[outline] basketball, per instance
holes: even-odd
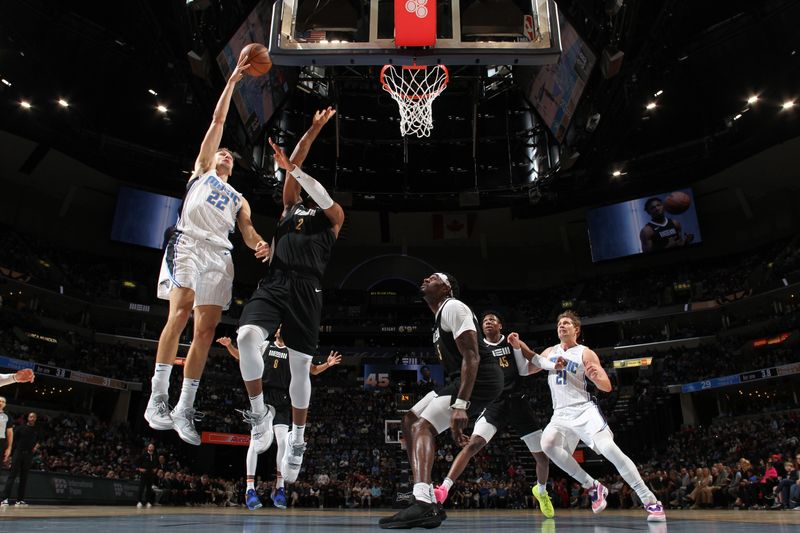
[[[677,191],[678,192],[673,192],[668,195],[664,202],[664,206],[667,212],[674,215],[683,213],[691,206],[691,199],[689,195],[683,192]]]
[[[240,54],[240,58],[247,54],[248,58],[249,67],[244,71],[247,75],[255,77],[262,76],[269,72],[272,66],[272,61],[269,55],[268,49],[263,45],[256,43],[251,43],[243,48]]]

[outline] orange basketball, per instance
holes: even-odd
[[[240,53],[240,58],[247,54],[249,66],[244,72],[248,75],[256,77],[265,75],[272,68],[272,61],[269,55],[268,50],[265,46],[257,43],[252,43],[245,46]]]
[[[669,194],[664,201],[664,206],[667,212],[674,215],[681,214],[688,210],[691,205],[691,197],[683,192],[677,191]]]

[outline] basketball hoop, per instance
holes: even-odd
[[[403,136],[414,134],[418,137],[425,137],[429,136],[433,126],[432,109],[433,100],[446,88],[449,80],[449,73],[447,67],[443,65],[438,65],[431,67],[414,65],[397,67],[393,65],[384,65],[381,71],[380,78],[382,88],[389,93],[399,106],[400,114],[400,129]]]

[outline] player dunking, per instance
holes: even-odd
[[[521,378],[538,372],[543,369],[563,369],[564,360],[554,363],[541,357],[533,358],[530,362],[522,355],[518,333],[512,333],[507,337],[502,334],[503,322],[499,314],[495,312],[484,312],[481,320],[484,337],[478,342],[481,351],[490,354],[500,367],[504,377],[504,384],[501,396],[489,405],[477,421],[468,444],[458,453],[443,483],[434,489],[437,502],[444,503],[453,484],[460,476],[473,456],[490,442],[498,430],[511,426],[535,458],[538,484],[532,490],[545,517],[550,518],[554,517],[554,509],[545,485],[549,476],[549,460],[542,450],[541,443],[542,427],[537,420],[527,397],[520,392]]]
[[[634,463],[622,452],[613,439],[613,435],[597,406],[586,389],[586,378],[590,379],[602,392],[611,392],[612,385],[595,352],[577,342],[580,331],[580,320],[575,313],[568,311],[558,316],[557,330],[560,343],[545,350],[542,355],[554,363],[560,357],[566,360],[566,367],[560,370],[550,370],[548,379],[553,405],[553,416],[543,433],[541,441],[544,451],[556,465],[591,491],[592,509],[596,514],[606,508],[607,488],[583,470],[572,455],[579,439],[610,461],[642,501],[648,514],[648,521],[666,521],[665,513],[662,505],[642,479]]]
[[[234,271],[231,255],[232,245],[228,236],[237,224],[247,246],[254,250],[257,257],[265,261],[269,254],[269,246],[256,231],[252,223],[249,203],[227,182],[233,170],[233,157],[230,151],[218,148],[233,91],[248,65],[246,55],[240,59],[226,85],[215,108],[211,124],[202,142],[193,173],[188,181],[184,203],[174,232],[167,242],[158,285],[158,297],[169,300],[168,319],[159,339],[154,372],[151,382],[152,390],[144,416],[152,428],[162,430],[175,429],[184,442],[197,445],[201,442],[194,425],[194,400],[221,313],[230,305]],[[180,398],[176,407],[170,412],[168,404],[169,377],[177,354],[179,339],[192,311],[194,315],[193,339],[184,366],[184,376]]]
[[[659,197],[653,197],[645,201],[644,209],[651,217],[651,221],[646,224],[640,232],[640,239],[643,252],[647,253],[653,251],[684,246],[692,243],[695,235],[691,234],[682,235],[682,229],[680,221],[666,217],[663,203]]]
[[[275,342],[264,352],[265,364],[265,373],[263,379],[263,385],[266,390],[265,403],[275,409],[272,425],[277,441],[276,476],[275,491],[272,498],[275,507],[285,509],[287,505],[283,478],[280,471],[280,466],[286,447],[286,438],[291,420],[291,404],[288,393],[291,377],[288,361],[289,353],[280,336],[280,326],[275,334]],[[263,507],[255,489],[255,476],[257,468],[258,454],[252,439],[246,457],[246,505],[251,511]],[[310,373],[316,375],[341,362],[341,355],[332,350],[324,364],[311,366]],[[222,337],[216,341],[224,346],[235,359],[240,360],[239,350],[233,346],[229,337]]]
[[[286,171],[283,197],[284,209],[274,234],[269,272],[261,281],[243,310],[237,340],[240,353],[240,370],[249,395],[251,408],[246,419],[252,424],[251,437],[258,454],[269,448],[273,434],[263,395],[262,380],[264,365],[260,348],[269,335],[281,325],[283,339],[288,349],[291,378],[289,389],[292,407],[292,428],[286,437],[286,448],[280,470],[286,482],[294,482],[300,470],[305,449],[304,434],[311,391],[309,374],[312,356],[317,347],[322,306],[321,280],[344,219],[344,212],[320,183],[299,168],[323,125],[336,113],[331,107],[315,114],[310,128],[301,139],[290,158],[270,140],[277,164]],[[301,188],[308,194],[310,201],[302,202]]]
[[[411,464],[414,480],[414,504],[391,516],[380,519],[379,526],[384,529],[397,529],[417,527],[432,528],[440,526],[443,518],[436,504],[431,474],[435,452],[435,436],[450,428],[457,445],[466,445],[469,439],[463,433],[470,418],[478,416],[486,406],[499,397],[503,387],[503,376],[499,366],[488,352],[481,353],[478,346],[478,321],[469,307],[458,299],[459,291],[455,278],[445,273],[434,273],[423,281],[421,289],[425,300],[435,317],[433,340],[437,353],[450,379],[450,384],[439,391],[430,393],[414,407],[419,416],[411,429],[411,438],[406,437],[406,445],[412,447]]]

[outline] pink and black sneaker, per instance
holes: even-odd
[[[434,488],[433,492],[437,503],[442,504],[444,503],[448,496],[448,491],[440,485]]]
[[[666,517],[664,509],[662,504],[659,500],[658,502],[645,506],[645,508],[648,514],[647,520],[650,522],[666,522]]]
[[[607,502],[606,498],[609,490],[598,481],[595,481],[594,488],[590,490],[591,504],[593,512],[598,513],[602,512],[607,507]]]

